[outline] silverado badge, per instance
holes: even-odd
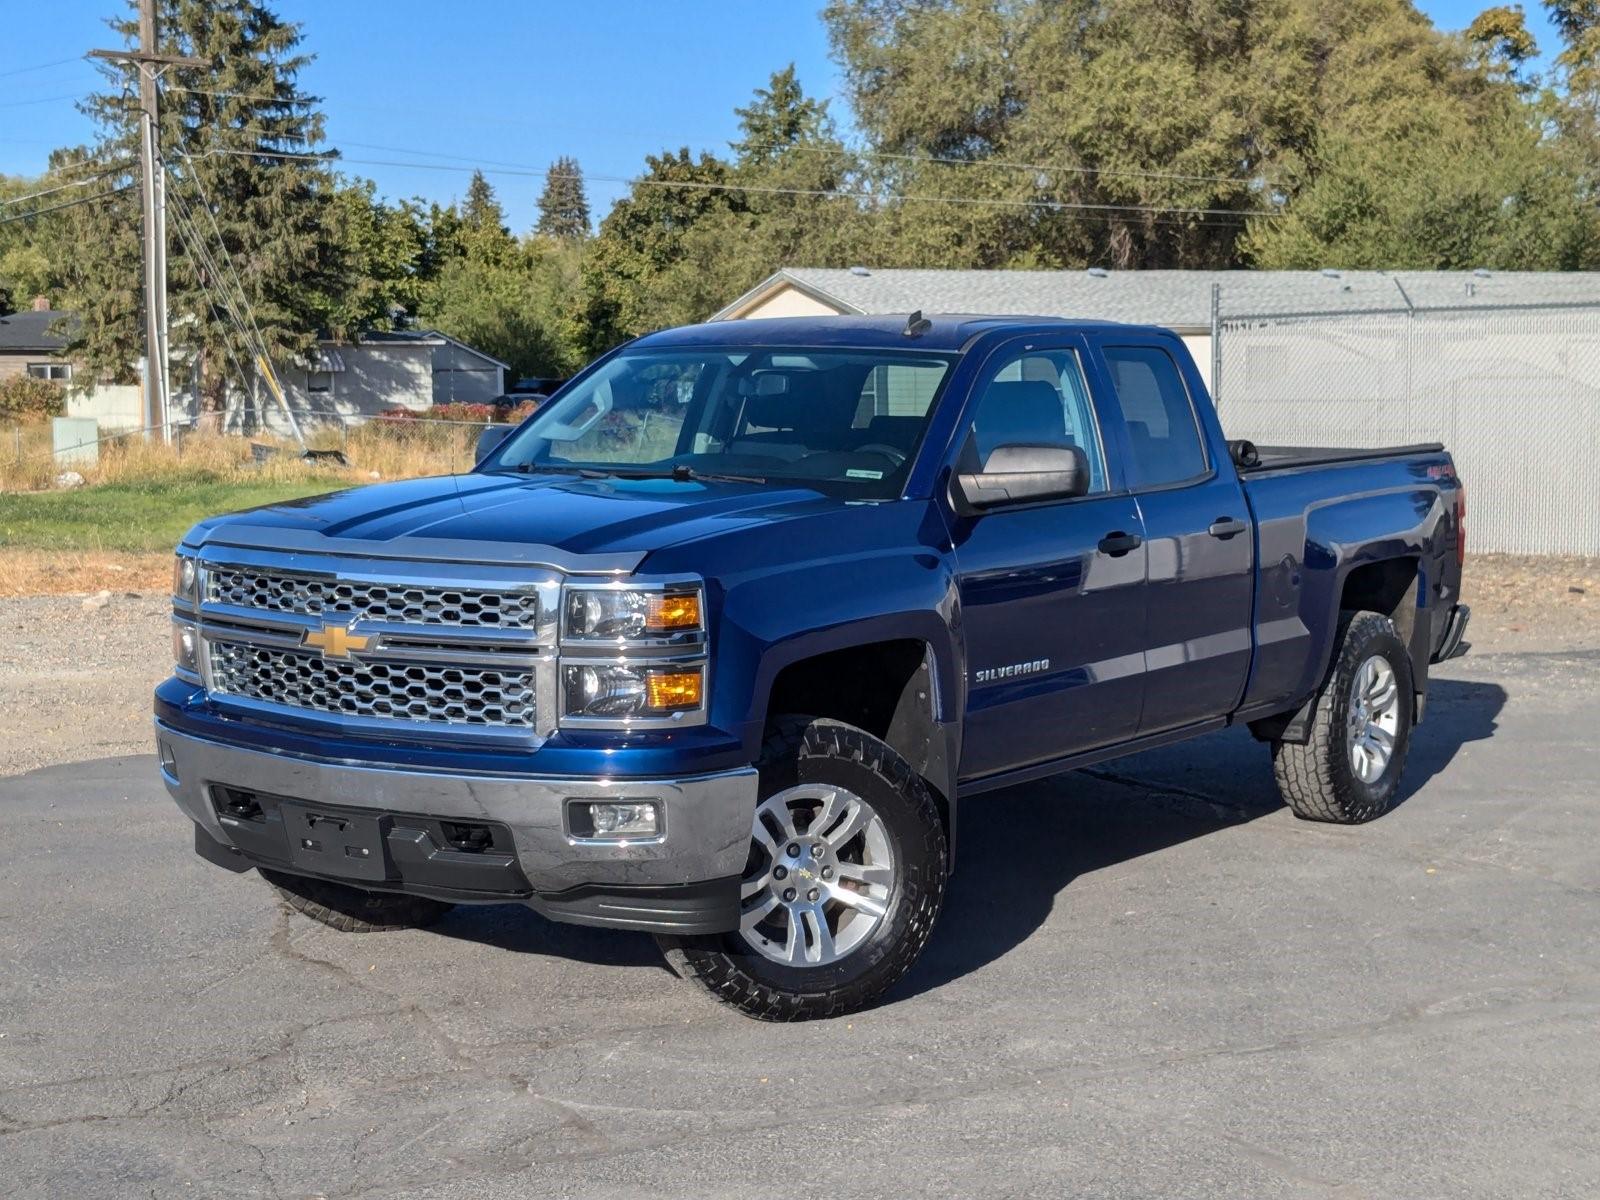
[[[325,625],[319,630],[309,630],[305,632],[302,644],[320,649],[324,658],[347,658],[351,652],[365,650],[372,639],[368,636],[351,634],[347,626]]]

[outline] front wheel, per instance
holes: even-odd
[[[1329,677],[1315,700],[1310,735],[1304,744],[1277,741],[1273,746],[1274,773],[1281,795],[1297,816],[1305,819],[1350,824],[1369,821],[1385,813],[1394,803],[1409,744],[1413,706],[1413,679],[1410,656],[1391,619],[1375,612],[1355,612],[1344,620]]]
[[[939,813],[925,784],[896,752],[864,731],[830,719],[782,718],[759,761],[761,787],[741,889],[741,923],[738,932],[708,937],[658,937],[672,968],[748,1014],[765,1020],[801,1020],[842,1015],[867,1007],[907,972],[927,941],[941,905],[947,872],[947,845]]]

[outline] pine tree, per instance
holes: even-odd
[[[481,171],[477,170],[473,174],[460,210],[459,242],[461,253],[480,263],[500,265],[509,261],[517,248],[506,224],[504,211],[493,189]]]
[[[562,156],[553,163],[547,174],[545,187],[538,201],[540,215],[536,228],[537,234],[562,240],[577,241],[588,237],[590,233],[590,216],[581,169],[576,159]]]
[[[826,100],[807,98],[797,77],[794,63],[773,74],[767,87],[756,89],[755,98],[749,106],[735,108],[744,136],[732,146],[743,165],[756,165],[772,162],[797,145],[833,139],[834,134]]]
[[[300,29],[253,0],[157,0],[161,52],[203,58],[207,68],[176,68],[163,74],[159,143],[168,172],[169,314],[174,374],[187,362],[199,373],[203,409],[221,411],[230,381],[242,386],[252,370],[248,344],[220,299],[225,292],[247,313],[252,334],[279,369],[309,356],[341,289],[343,271],[330,211],[335,179],[325,160],[285,157],[315,155],[324,135],[317,99],[301,94],[296,78],[310,58],[298,52]],[[69,266],[68,301],[82,319],[71,350],[95,371],[129,382],[144,351],[138,196],[131,190],[103,203],[71,209],[75,254]],[[95,157],[111,162],[135,159],[137,82],[131,67],[108,67],[108,88],[82,105],[102,130]],[[110,25],[131,46],[138,24],[132,15]]]

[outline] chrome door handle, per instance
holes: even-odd
[[[1246,523],[1236,519],[1224,517],[1216,520],[1210,525],[1207,532],[1214,537],[1225,540],[1246,531],[1248,527]]]

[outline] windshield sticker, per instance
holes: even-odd
[[[884,472],[878,470],[862,469],[848,469],[845,474],[849,478],[873,480],[882,480]]]

